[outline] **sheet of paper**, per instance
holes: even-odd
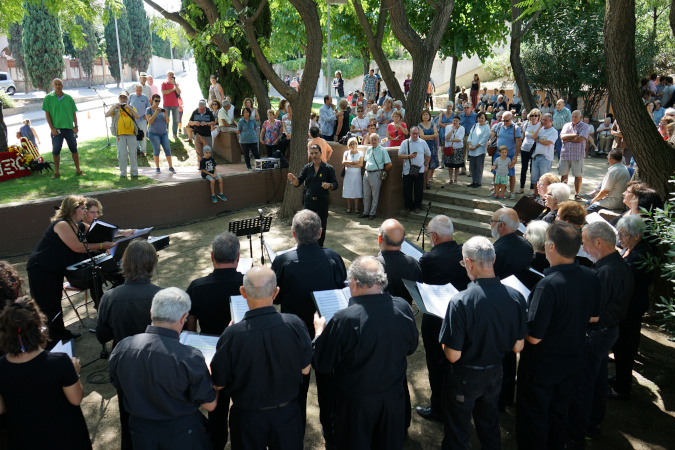
[[[439,317],[444,318],[446,314],[448,305],[452,297],[459,292],[451,283],[444,285],[430,285],[418,282],[417,281],[417,286],[425,306],[428,312]]]
[[[345,296],[342,290],[334,290],[318,291],[312,292],[318,309],[321,316],[326,318],[326,322],[330,321],[336,312],[347,307],[348,305],[348,300]]]
[[[149,233],[153,228],[154,227],[149,227],[147,228],[135,230],[137,231],[132,235],[128,237],[123,238],[116,241],[115,240],[116,246],[111,248],[110,250],[110,254],[115,257],[116,249],[117,249],[119,244],[125,241],[128,241]]]
[[[530,267],[529,270],[530,271],[542,277],[543,278],[546,276],[542,273]]]
[[[234,323],[237,323],[243,320],[245,314],[249,309],[248,305],[244,297],[240,295],[230,297],[230,302],[231,316]]]
[[[65,342],[59,341],[58,341],[56,345],[52,348],[51,353],[55,353],[59,352],[61,353],[65,353],[70,357],[72,358],[74,356],[73,341],[74,340],[70,340]]]
[[[520,223],[518,229],[524,236],[526,232],[526,226],[522,223]]]
[[[351,292],[349,286],[346,287],[342,289],[342,290],[343,293],[348,303],[351,297]]]
[[[513,288],[520,292],[527,301],[529,299],[530,290],[515,276],[513,275],[508,277],[501,280],[502,284]]]
[[[616,234],[618,230],[607,221],[598,213],[594,212],[587,215],[586,218],[587,223],[592,223],[601,221],[606,223],[610,225],[614,231]]]
[[[216,345],[220,336],[204,335],[182,332],[180,341],[184,344],[193,347],[201,351],[205,359],[206,363],[209,367],[216,350]]]
[[[253,258],[244,258],[240,257],[238,265],[236,271],[245,274],[252,268],[253,262]]]
[[[265,244],[264,244],[268,254],[270,262],[273,262],[276,257],[285,253],[296,249],[298,247],[294,247],[276,252],[265,242]]]
[[[411,244],[406,240],[405,239],[403,243],[401,246],[401,252],[407,255],[412,257],[418,261],[420,261],[419,260],[423,254],[424,253]]]

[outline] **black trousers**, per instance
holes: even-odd
[[[455,364],[446,371],[443,397],[444,425],[445,432],[442,445],[442,449],[468,449],[471,432],[471,421],[472,417],[482,448],[487,449],[497,449],[501,447],[501,434],[499,422],[498,398],[501,387],[502,370],[500,366],[479,370],[471,369]]]
[[[431,393],[430,404],[433,411],[438,414],[442,414],[442,398],[444,377],[447,366],[445,355],[439,340],[443,319],[424,313],[421,324],[421,331],[425,352]]]
[[[260,155],[258,151],[258,143],[251,143],[249,144],[240,144],[247,168],[251,169],[250,153],[252,153],[255,159],[260,159]]]
[[[341,390],[337,394],[335,400],[335,412],[333,419],[336,445],[338,449],[350,450],[354,449],[393,450],[402,449],[403,441],[405,396],[402,384],[383,393],[373,394],[351,394]]]
[[[124,404],[124,396],[123,391],[118,389],[117,392],[118,401],[119,413],[121,428],[121,450],[133,450],[132,440],[130,431],[129,426],[130,415],[126,410]]]
[[[230,428],[232,449],[254,450],[267,448],[271,450],[301,450],[303,446],[303,428],[301,424],[301,415],[298,402],[292,401],[287,405],[280,408],[261,410],[246,410],[233,405],[231,409]]]
[[[531,172],[532,157],[531,155],[533,154],[536,146],[536,142],[530,151],[520,151],[521,166],[520,183],[520,188],[523,190],[527,179],[527,173],[529,169]],[[531,181],[530,185],[530,189],[534,189],[534,185]]]
[[[207,435],[205,423],[206,418],[197,410],[195,413],[166,421],[152,421],[131,416],[129,423],[134,449],[141,450],[170,450],[174,449],[189,450],[209,450],[211,446]]]
[[[318,214],[321,220],[322,231],[320,237],[318,241],[319,246],[323,247],[323,244],[325,240],[329,207],[328,202],[328,196],[322,197],[317,197],[316,196],[317,200],[313,200],[311,196],[305,196],[304,201],[304,207]]]
[[[320,411],[320,422],[323,428],[322,433],[324,437],[327,441],[333,441],[334,437],[332,417],[335,403],[335,393],[337,389],[333,375],[314,372],[317,384],[317,393]],[[303,376],[303,381],[300,386],[297,402],[299,406],[303,438],[306,425],[306,411],[307,397],[310,381],[310,374]]]
[[[208,429],[210,441],[214,450],[223,450],[227,444],[228,438],[228,427],[229,399],[223,395],[219,395],[217,406],[214,410],[208,413],[208,421],[209,427]]]
[[[550,380],[543,377],[537,377],[521,363],[518,373],[518,382],[516,414],[516,433],[518,450],[563,449],[566,442],[568,415],[568,411],[576,380],[576,374],[559,377],[555,380]]]
[[[404,205],[405,209],[421,209],[422,200],[424,183],[424,173],[419,173],[415,176],[407,175],[403,175],[403,187]]]
[[[613,348],[615,362],[616,378],[614,389],[618,394],[630,394],[632,387],[632,373],[635,357],[637,356],[641,334],[642,314],[632,314],[629,312],[625,320],[620,323],[619,328],[619,336]]]
[[[50,350],[57,342],[65,337],[66,331],[64,324],[61,303],[64,277],[64,273],[55,273],[47,271],[39,266],[35,266],[27,270],[31,295],[47,318],[48,322],[49,333],[51,341],[47,343],[46,349]]]
[[[515,353],[511,351],[504,356],[502,363],[503,375],[500,395],[499,398],[499,410],[503,412],[506,406],[513,406],[516,382],[517,357]]]
[[[265,144],[266,155],[264,156],[269,157],[273,157],[273,153],[278,149],[278,145],[269,145]]]

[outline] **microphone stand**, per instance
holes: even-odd
[[[426,223],[430,213],[430,209],[433,201],[429,200],[426,210],[426,214],[422,223],[417,239],[418,242],[422,236],[422,251],[425,251],[425,245],[426,227]],[[434,197],[438,192],[439,190],[444,188],[446,186],[442,185],[434,192]]]
[[[89,89],[93,90],[97,95],[101,101],[103,106],[104,112],[104,119],[107,137],[107,144],[99,150],[101,150],[112,147],[112,145],[110,141],[109,128],[107,124],[107,118],[105,115],[105,111],[107,107],[107,105],[104,100],[100,95],[98,91],[95,87],[90,86]]]
[[[264,244],[263,229],[263,225],[262,221],[263,219],[263,211],[262,209],[258,209],[260,220],[260,231],[261,253],[261,265],[265,266],[265,260],[264,256],[265,250]]]

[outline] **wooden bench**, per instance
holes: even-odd
[[[233,132],[220,132],[213,143],[213,152],[224,158],[229,162],[233,164],[240,163],[242,159],[242,154],[240,145],[238,141],[237,133]]]

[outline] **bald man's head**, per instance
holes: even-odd
[[[519,228],[519,219],[515,210],[511,208],[501,208],[493,214],[491,226],[493,231],[493,237],[497,238],[514,232]]]
[[[270,268],[263,266],[254,266],[244,275],[243,284],[241,290],[243,295],[250,301],[259,301],[271,305],[277,289],[276,282],[276,275]]]
[[[404,241],[405,235],[405,230],[401,223],[395,219],[386,219],[379,228],[379,238],[380,248],[384,250],[398,250]]]

